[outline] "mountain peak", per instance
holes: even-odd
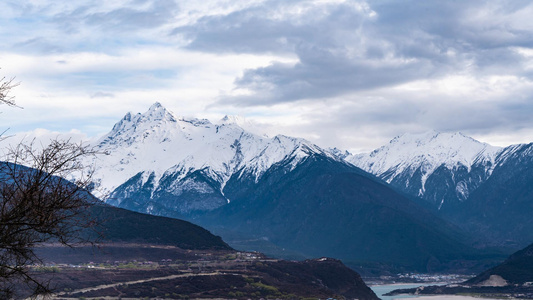
[[[128,112],[123,118],[124,121],[131,121],[132,117],[132,113],[130,112]]]
[[[166,120],[172,122],[176,122],[176,119],[172,112],[171,112],[164,107],[161,103],[157,102],[155,102],[155,103],[151,105],[147,112],[143,113],[141,119],[153,121],[157,121]]]
[[[396,153],[403,152],[402,156],[412,158],[423,156],[431,156],[438,160],[456,157],[464,164],[473,160],[479,153],[485,149],[491,149],[495,150],[499,147],[494,147],[486,143],[481,142],[459,132],[445,132],[429,131],[421,133],[407,133],[393,138],[388,144],[373,151],[369,156],[375,156],[392,150]]]
[[[422,163],[427,166],[431,165],[430,169],[433,169],[443,164],[449,167],[455,166],[459,164],[469,167],[481,156],[491,159],[491,154],[495,154],[500,148],[478,141],[459,132],[443,133],[435,131],[429,131],[421,133],[407,133],[396,137],[390,141],[390,143],[375,150],[369,154],[367,158],[371,171],[381,173],[400,165],[406,164],[406,162],[415,162]],[[367,155],[358,155],[362,158]],[[374,168],[379,168],[379,171]]]
[[[268,134],[264,130],[264,126],[260,126],[255,122],[252,121],[241,115],[226,115],[216,123],[220,126],[227,125],[233,125],[237,126],[246,131],[262,137],[269,138]]]
[[[482,165],[484,170],[483,176],[490,174],[497,155],[501,148],[478,141],[459,132],[448,132],[442,133],[435,131],[420,133],[407,133],[396,137],[387,144],[367,154],[360,154],[348,157],[348,161],[364,170],[373,174],[390,183],[394,181],[398,185],[405,189],[412,189],[411,193],[423,196],[426,191],[426,182],[438,168],[444,167],[450,173],[463,168],[469,174],[474,166]],[[453,193],[460,195],[460,200],[464,200],[470,191],[469,182],[460,182],[459,177],[450,180],[458,182]],[[440,210],[444,200],[440,200],[439,208]],[[433,201],[439,197],[432,197]]]
[[[245,124],[250,123],[244,116],[238,115],[225,115],[218,123],[218,124],[223,125],[228,125],[233,124],[238,125],[240,126]]]
[[[223,187],[235,172],[245,172],[256,180],[273,165],[281,161],[291,161],[291,167],[295,166],[306,157],[314,153],[324,154],[319,147],[301,139],[280,136],[269,138],[255,130],[253,123],[240,116],[226,116],[215,125],[208,120],[189,117],[176,117],[159,103],[155,102],[146,112],[133,115],[129,113],[114,126],[113,130],[97,142],[97,146],[111,154],[102,159],[100,164],[105,165],[110,169],[101,168],[100,176],[107,179],[101,183],[104,190],[111,191],[141,172],[146,175],[142,180],[149,180],[149,174],[155,174],[157,180],[165,174],[180,174],[180,180],[192,173],[200,170]]]
[[[164,110],[164,108],[160,102],[157,101],[155,102],[150,106],[149,110],[155,110],[163,108]]]
[[[121,130],[127,125],[125,124],[131,123],[133,117],[131,112],[128,112],[121,120],[114,125],[111,132],[116,132]]]
[[[131,143],[135,139],[136,133],[144,134],[148,130],[152,130],[156,127],[165,127],[177,123],[176,119],[173,114],[164,107],[159,102],[155,102],[144,114],[138,113],[134,115],[129,111],[120,121],[115,124],[110,132],[99,140],[99,143],[106,144],[119,144],[125,140],[128,140],[127,143]]]

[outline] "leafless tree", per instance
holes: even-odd
[[[14,83],[14,78],[8,79],[4,77],[0,79],[0,103],[11,105],[11,106],[15,106],[14,97],[10,95],[10,91],[15,87],[19,85],[19,83]]]
[[[4,156],[0,164],[0,299],[9,299],[18,295],[14,292],[22,286],[34,295],[50,293],[48,282],[42,282],[31,269],[42,262],[35,252],[35,248],[47,243],[59,243],[66,246],[73,246],[86,240],[83,233],[86,228],[93,226],[93,221],[86,213],[87,208],[94,204],[94,199],[86,190],[91,181],[91,173],[80,163],[81,159],[95,153],[83,144],[74,144],[67,140],[53,140],[45,146],[31,142],[4,149]],[[0,102],[13,106],[13,100],[8,94],[13,85],[11,81],[2,81],[0,88]]]

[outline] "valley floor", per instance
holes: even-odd
[[[98,250],[86,246],[75,250],[52,246],[40,250],[48,263],[43,266],[33,266],[33,272],[42,280],[50,280],[54,293],[51,299],[217,299],[253,299],[268,298],[273,299],[342,298],[378,299],[356,273],[346,267],[339,261],[325,258],[300,262],[293,262],[267,258],[260,253],[219,250],[185,250],[173,247],[131,244],[112,244]],[[333,285],[329,283],[327,277],[333,274],[340,274]]]

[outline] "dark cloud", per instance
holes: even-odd
[[[338,39],[350,39],[357,38],[357,31],[368,17],[356,6],[348,4],[319,6],[313,5],[305,5],[306,1],[267,1],[261,5],[250,7],[224,15],[216,15],[203,17],[193,24],[176,28],[170,33],[174,35],[181,35],[191,41],[187,48],[209,52],[265,53],[274,52],[292,52],[300,43],[321,44],[328,46],[340,44]]]
[[[403,83],[422,77],[429,77],[435,74],[430,62],[426,61],[381,63],[376,64],[372,61],[350,60],[337,54],[332,57],[318,49],[305,49],[306,53],[298,52],[301,59],[306,59],[305,63],[297,63],[294,67],[282,64],[274,64],[268,67],[244,71],[244,75],[236,80],[235,84],[239,87],[254,91],[252,95],[227,97],[222,101],[240,105],[256,105],[271,104],[296,100],[329,98],[356,91],[361,91]],[[314,60],[310,57],[321,57],[320,59]]]
[[[392,86],[421,79],[438,78],[455,73],[468,72],[477,76],[513,74],[523,76],[531,76],[523,67],[526,58],[514,51],[513,47],[531,47],[533,43],[533,32],[519,27],[511,22],[514,15],[531,4],[527,1],[518,1],[510,5],[502,1],[369,1],[367,7],[365,2],[351,1],[340,3],[306,6],[306,2],[265,1],[262,5],[250,7],[225,15],[205,16],[195,24],[177,28],[171,33],[183,36],[190,41],[188,48],[209,52],[260,53],[294,53],[300,61],[293,65],[274,63],[269,66],[245,71],[243,75],[235,81],[235,88],[252,91],[245,96],[222,96],[220,104],[257,105],[268,105],[305,99],[320,99],[373,89]],[[293,9],[300,4],[300,12],[295,14]]]

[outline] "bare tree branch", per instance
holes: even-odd
[[[19,83],[14,82],[15,78],[7,79],[6,77],[2,77],[0,80],[0,104],[6,104],[12,106],[16,106],[13,96],[10,96],[10,91],[15,87],[19,85]]]
[[[8,299],[13,297],[13,287],[23,284],[31,288],[34,295],[42,293],[50,292],[48,285],[37,280],[30,271],[30,266],[42,263],[33,251],[35,247],[45,243],[55,242],[71,247],[79,243],[91,242],[81,234],[82,231],[93,226],[95,222],[85,211],[96,201],[86,190],[91,182],[91,172],[81,163],[81,159],[96,153],[82,144],[74,144],[69,141],[53,140],[49,145],[39,150],[34,146],[34,142],[27,144],[21,144],[8,149],[5,162],[0,162],[0,299]]]

